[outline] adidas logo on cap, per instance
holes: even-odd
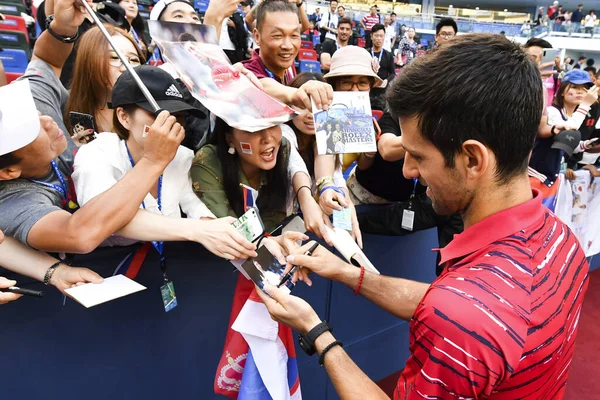
[[[182,95],[174,84],[173,84],[166,90],[165,95],[175,97],[181,98],[182,100],[183,96]]]

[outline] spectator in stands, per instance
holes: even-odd
[[[321,43],[324,43],[325,39],[330,39],[335,41],[337,33],[337,29],[339,21],[339,17],[336,12],[338,5],[338,1],[334,0],[330,0],[329,9],[327,14],[323,14],[322,19],[318,22],[318,26],[321,32],[321,38],[320,36]]]
[[[550,62],[544,65],[541,62],[544,49],[552,49],[552,45],[544,39],[534,38],[530,38],[524,46],[525,52],[531,57],[538,66],[547,92],[547,98],[550,102],[554,97],[555,91],[558,87],[558,75],[556,72],[556,68],[555,63]]]
[[[372,109],[379,110],[385,110],[385,89],[395,76],[395,72],[394,57],[392,53],[384,48],[386,32],[384,25],[380,24],[375,24],[372,28],[371,34],[373,47],[369,50],[372,57],[372,68],[383,81],[381,85],[377,87],[373,87],[370,92],[371,103]]]
[[[287,262],[307,268],[323,277],[339,281],[399,318],[410,321],[410,355],[394,393],[396,399],[429,398],[493,398],[497,395],[512,399],[530,397],[532,393],[543,393],[545,398],[559,399],[563,397],[570,364],[574,353],[578,316],[588,284],[588,265],[579,242],[567,226],[543,206],[541,193],[530,188],[526,168],[543,106],[542,87],[537,70],[517,46],[501,35],[464,35],[418,60],[418,67],[407,69],[396,81],[388,98],[392,112],[400,117],[406,154],[404,172],[407,177],[426,180],[434,209],[443,214],[462,212],[466,230],[441,251],[444,271],[431,285],[367,272],[346,263],[321,246],[310,257],[302,255],[312,243],[295,250]],[[293,327],[302,335],[307,348],[318,353],[341,399],[386,399],[384,392],[357,367],[308,303],[277,288],[266,286],[269,296],[257,291],[273,317]],[[497,71],[496,80],[480,73],[481,69]],[[490,120],[505,121],[491,129]],[[535,314],[521,312],[535,308]],[[318,324],[319,329],[306,336]]]
[[[318,7],[314,10],[316,11],[311,15],[311,18],[315,25],[317,25],[320,21],[322,19],[322,15],[320,9],[320,7]]]
[[[101,133],[91,142],[80,148],[75,157],[72,177],[78,202],[82,206],[109,189],[126,176],[142,158],[145,152],[145,140],[150,129],[161,129],[177,134],[184,135],[183,122],[186,113],[194,113],[203,118],[207,118],[201,110],[190,105],[183,100],[181,87],[170,74],[157,67],[141,66],[135,69],[140,78],[158,103],[163,112],[157,117],[153,114],[153,110],[136,83],[129,71],[124,72],[114,85],[110,107],[114,110],[113,123],[114,130]],[[181,210],[190,219],[214,219],[213,215],[192,191],[189,173],[194,153],[181,145],[174,158],[168,165],[140,206],[141,209],[131,222],[121,230],[126,233],[138,229],[144,230],[146,235],[154,240],[166,230],[164,223],[155,223],[153,229],[142,224],[145,215],[144,211],[173,218],[181,218]],[[132,241],[112,236],[108,245],[129,245]]]
[[[248,32],[245,25],[246,23],[243,16],[239,12],[235,12],[227,18],[226,18],[221,27],[221,33],[219,39],[219,44],[226,54],[232,64],[248,59]]]
[[[435,40],[437,46],[443,43],[448,42],[455,38],[458,32],[458,28],[456,23],[453,18],[446,17],[441,19],[436,26],[436,31]]]
[[[350,37],[352,33],[352,21],[348,18],[343,18],[339,20],[338,29],[338,34],[336,40],[327,39],[322,45],[322,49],[320,57],[321,67],[322,71],[329,71],[331,63],[331,59],[337,50],[346,46],[349,45]]]
[[[255,50],[251,59],[243,62],[244,66],[260,80],[265,92],[287,104],[311,109],[311,98],[318,108],[328,107],[334,95],[330,86],[317,81],[310,81],[299,89],[291,88],[286,86],[296,75],[294,61],[301,45],[300,28],[297,6],[293,3],[282,1],[265,0],[256,7],[256,18],[255,41],[260,48]]]
[[[598,99],[598,88],[589,89],[593,84],[589,78],[589,74],[581,70],[573,70],[565,74],[551,106],[546,108],[547,118],[547,123],[551,128],[551,136],[547,138],[537,137],[529,164],[534,169],[547,177],[550,181],[554,182],[560,171],[564,151],[551,147],[554,143],[554,137],[559,133],[555,126],[561,124],[570,129],[578,130],[592,106]],[[582,141],[574,153],[578,153],[590,149],[592,144],[588,141]]]
[[[157,21],[185,23],[200,24],[200,17],[194,8],[193,4],[186,0],[159,0],[153,7],[150,16],[150,20]],[[203,23],[206,25],[210,25],[215,27],[218,40],[222,30],[222,25],[225,20],[236,11],[239,5],[239,0],[223,0],[221,1],[209,2],[208,8],[204,16]],[[149,62],[153,65],[161,65],[163,61],[159,51],[155,44],[151,44],[150,48],[152,55]]]
[[[397,18],[397,14],[394,12],[393,12],[390,14],[390,18],[391,20],[390,24],[394,29],[396,36],[399,28]]]
[[[385,37],[383,47],[386,51],[391,52],[395,44],[395,41],[396,37],[394,28],[391,24],[391,20],[390,16],[385,16],[384,19]]]
[[[577,6],[577,10],[574,11],[571,16],[571,32],[580,33],[581,23],[584,18],[583,7],[582,3]]]
[[[407,31],[406,37],[401,40],[398,47],[398,51],[396,55],[395,64],[401,67],[410,64],[417,55],[418,50],[420,46],[414,39],[415,35],[415,30],[413,27],[409,27]]]
[[[315,129],[313,115],[310,110],[303,109],[298,111],[298,116],[286,124],[292,129],[283,129],[283,135],[299,152],[306,165],[313,183],[311,188],[313,195],[318,197],[318,201],[324,214],[328,216],[332,214],[334,209],[340,210],[344,207],[350,207],[353,225],[353,234],[357,239],[358,243],[362,248],[362,239],[356,216],[356,211],[351,200],[342,171],[342,165],[338,156],[328,155],[318,155],[316,144]],[[326,82],[321,74],[305,73],[299,74],[289,85],[298,88],[311,79]],[[316,182],[323,186],[331,188],[319,195]],[[344,194],[338,192],[335,187],[339,188]]]
[[[337,11],[338,11],[338,15],[339,19],[340,20],[346,17],[345,7],[343,5],[339,5]]]
[[[315,25],[313,21],[309,21],[309,29],[305,30],[302,34],[302,39],[308,41],[313,42],[313,37],[318,36],[320,36],[320,32],[315,28]]]
[[[360,22],[361,25],[365,31],[366,44],[366,48],[372,48],[371,35],[371,30],[374,25],[380,23],[380,18],[377,12],[377,6],[373,5],[370,9],[370,14],[366,15]]]
[[[254,199],[258,208],[266,230],[270,232],[287,216],[294,212],[295,198],[299,202],[307,229],[326,237],[324,217],[319,205],[314,200],[310,191],[300,189],[312,185],[306,166],[295,148],[291,147],[289,141],[282,137],[282,126],[277,125],[255,132],[250,132],[230,127],[222,119],[217,118],[211,144],[204,146],[195,156],[190,173],[194,192],[217,217],[239,217],[245,212],[250,200]]]
[[[591,82],[594,82],[595,80],[596,72],[597,72],[596,68],[592,66],[589,66],[583,69],[583,70],[589,74]]]
[[[549,28],[552,29],[552,25],[558,13],[559,2],[558,1],[554,1],[552,5],[548,7],[547,16],[549,22],[548,23]]]
[[[77,112],[91,115],[94,119],[98,132],[115,132],[113,121],[114,111],[107,106],[111,97],[112,87],[119,77],[126,69],[98,27],[94,27],[87,31],[80,40],[74,68],[72,87],[67,102],[65,115],[68,116],[70,112]],[[140,48],[136,44],[131,36],[124,31],[111,25],[105,25],[106,29],[111,36],[113,42],[126,57],[131,65],[135,67],[144,63],[145,59]],[[69,132],[74,132],[69,119],[65,117],[65,124]],[[83,138],[73,137],[77,141]]]
[[[148,47],[145,41],[145,23],[139,12],[137,0],[122,0],[117,3],[125,10],[126,14],[126,19],[129,23],[131,27],[130,32],[134,39],[136,44],[141,50],[144,55],[146,55],[147,47]]]
[[[536,28],[540,26],[543,26],[544,22],[544,7],[539,7],[538,13],[536,17],[535,24]]]
[[[75,146],[72,140],[64,135],[66,131],[60,114],[68,94],[58,79],[62,66],[70,53],[73,45],[60,39],[74,36],[84,17],[79,7],[73,7],[74,0],[58,0],[55,5],[54,20],[36,42],[33,58],[25,74],[38,110],[43,115],[38,118],[34,115],[20,117],[35,124],[28,128],[18,126],[18,133],[29,139],[0,157],[0,227],[5,233],[34,248],[45,251],[72,253],[89,253],[111,235],[118,232],[129,223],[139,210],[139,206],[174,156],[182,137],[164,130],[149,130],[143,157],[128,174],[111,188],[80,208],[77,204],[71,181],[71,175]],[[173,240],[191,240],[199,242],[219,256],[232,258],[255,255],[254,246],[241,237],[227,222],[191,221],[183,230],[179,227],[169,233]],[[147,240],[145,235],[130,239]]]
[[[584,56],[580,56],[578,61],[573,68],[574,69],[582,69],[586,67],[586,62],[587,58]]]
[[[590,10],[588,14],[585,18],[585,34],[590,34],[592,38],[594,33],[594,28],[597,17],[596,18],[595,10]]]

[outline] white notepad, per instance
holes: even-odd
[[[88,308],[147,289],[146,287],[130,279],[123,275],[117,275],[105,279],[102,283],[98,284],[90,283],[65,290],[71,297],[84,306]]]

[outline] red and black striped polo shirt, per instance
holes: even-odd
[[[410,324],[410,357],[398,383],[394,399],[553,399],[562,399],[573,353],[578,322],[588,281],[588,263],[577,239],[566,225],[542,205],[542,197],[536,192],[532,200],[493,215],[468,228],[440,252],[446,268],[433,283],[417,308]]]

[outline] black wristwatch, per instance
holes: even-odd
[[[307,355],[311,356],[316,353],[315,343],[316,339],[324,333],[333,331],[332,327],[326,321],[322,321],[309,331],[306,335],[300,334],[298,338],[299,343],[301,348]]]
[[[51,23],[54,19],[54,15],[49,15],[46,19],[46,29],[53,37],[62,42],[68,44],[73,43],[78,39],[79,35],[79,30],[76,32],[74,36],[69,37],[65,37],[58,34],[50,27]]]

